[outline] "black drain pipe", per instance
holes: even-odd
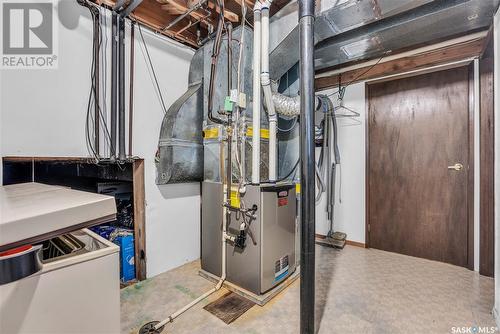
[[[315,97],[314,87],[314,0],[299,0],[299,22],[300,44],[300,90],[301,94],[300,105],[300,131],[301,183],[301,222],[300,295],[300,334],[313,334],[315,326],[315,178],[314,116]]]
[[[111,50],[111,116],[111,140],[110,147],[111,145],[111,150],[110,154],[112,159],[116,158],[117,119],[117,93],[118,79],[117,75],[118,57],[118,50],[117,46],[118,38],[118,15],[115,11],[112,14],[112,27]]]

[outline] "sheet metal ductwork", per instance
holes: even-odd
[[[427,43],[451,38],[455,36],[489,28],[500,0],[439,0],[422,6],[416,9],[381,21],[375,22],[370,25],[360,27],[352,31],[325,39],[316,45],[315,62],[316,70],[320,70],[346,62],[382,56],[387,51],[402,49]]]
[[[348,0],[317,14],[314,26],[315,58],[315,70],[319,71],[348,62],[380,57],[390,51],[413,47],[426,43],[448,39],[473,31],[484,30],[492,23],[493,15],[498,7],[500,0]],[[208,70],[211,59],[210,42],[197,51],[191,63],[188,91],[171,106],[163,121],[158,148],[157,165],[158,171],[157,184],[202,181],[204,161],[202,131],[206,117],[208,87],[202,81],[210,76]],[[271,79],[275,81],[279,79],[299,62],[299,30],[296,26],[271,53],[269,67]],[[297,112],[300,98],[274,95],[273,99],[278,113],[284,116],[295,116]],[[251,76],[251,59],[244,64],[243,86],[249,100],[252,93]],[[214,109],[218,111],[226,93],[227,87],[223,87],[224,80],[217,80]],[[251,40],[252,32],[247,28],[249,36],[245,51],[247,55],[251,54]],[[226,78],[225,66],[219,66],[218,78]],[[251,121],[252,109],[252,101],[248,101],[247,121]],[[267,128],[265,112],[262,108],[261,127]],[[223,45],[221,52],[223,58],[226,52]],[[240,30],[235,29],[236,40]]]
[[[315,23],[315,67],[316,71],[353,61],[378,57],[384,55],[387,51],[407,48],[425,43],[447,39],[462,34],[487,28],[492,22],[493,15],[498,7],[500,0],[349,0],[339,5],[328,9],[318,14]],[[299,60],[298,26],[273,50],[270,57],[272,65],[270,69],[271,78],[276,81]]]
[[[157,167],[157,175],[156,184],[163,184],[202,181],[203,177],[203,140],[202,135],[203,111],[203,84],[202,80],[203,70],[203,50],[199,50],[194,56],[190,66],[188,90],[168,109],[167,113],[164,117],[161,128],[157,155],[156,159]]]
[[[204,144],[203,131],[205,127],[215,126],[207,119],[210,70],[213,41],[209,41],[195,53],[190,65],[188,90],[170,107],[163,120],[161,128],[157,156],[157,173],[156,184],[192,182],[204,181],[204,168],[210,172],[209,178],[219,180],[220,176],[217,170],[220,166],[219,155],[219,144],[222,140],[222,129],[218,130],[217,138],[205,138]],[[218,62],[214,98],[214,109],[218,117],[226,117],[217,113],[224,108],[224,100],[227,95],[227,39],[223,41]],[[246,113],[247,120],[252,121],[252,102],[249,98],[252,94],[252,71],[251,67],[252,41],[252,29],[245,27],[245,46],[242,64],[242,90],[247,94],[248,102]],[[238,55],[239,47],[237,43],[233,43],[233,69],[237,68]],[[236,40],[240,39],[242,30],[239,26],[233,31],[233,35]],[[264,111],[262,111],[262,128],[267,128]],[[233,71],[233,82],[237,81],[236,71]],[[267,148],[262,151],[267,152]],[[262,175],[267,175],[267,171]]]

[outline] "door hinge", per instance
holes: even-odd
[[[368,224],[368,232],[372,231],[371,230],[371,224]]]

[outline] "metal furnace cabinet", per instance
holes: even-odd
[[[245,194],[238,197],[238,201],[247,208],[257,205],[256,218],[249,223],[247,240],[244,248],[235,247],[232,243],[227,242],[227,277],[228,281],[256,294],[263,294],[277,285],[294,272],[296,263],[295,258],[296,218],[297,205],[296,200],[295,185],[290,183],[276,184],[247,185],[247,190]],[[205,181],[202,186],[202,250],[201,263],[202,269],[217,276],[221,275],[222,191],[222,183]],[[228,232],[234,235],[239,233],[243,215],[232,211]]]

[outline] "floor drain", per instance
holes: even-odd
[[[155,326],[160,322],[158,321],[152,321],[143,325],[140,329],[138,333],[139,334],[157,334],[162,332],[164,328],[164,326],[160,327],[159,329],[155,329]]]

